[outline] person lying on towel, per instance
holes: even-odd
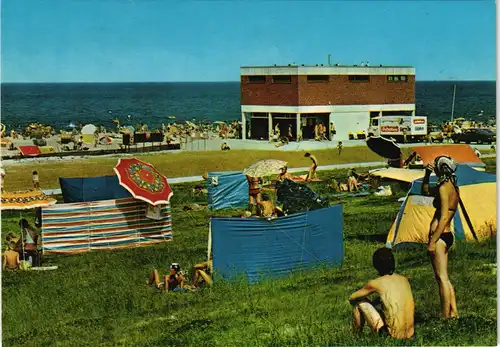
[[[408,339],[413,337],[414,333],[414,301],[410,284],[407,278],[401,275],[394,273],[395,267],[395,261],[391,249],[383,247],[377,250],[373,255],[373,265],[378,272],[380,277],[370,281],[362,288],[351,295],[348,299],[350,303],[354,306],[354,329],[357,333],[361,331],[365,322],[374,330],[381,335],[389,336],[398,339]],[[376,294],[379,296],[378,300],[370,301],[367,297],[372,294]]]
[[[157,289],[162,289],[165,291],[181,292],[186,291],[191,287],[185,285],[186,279],[181,271],[180,265],[177,263],[172,263],[170,266],[170,275],[166,275],[163,282],[160,281],[160,276],[158,270],[154,269],[153,273],[150,274],[148,282],[149,285],[155,285]]]

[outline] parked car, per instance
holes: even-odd
[[[456,143],[464,142],[468,144],[469,143],[475,142],[479,144],[485,143],[490,144],[496,141],[496,133],[488,129],[483,129],[473,128],[471,129],[466,129],[462,130],[462,133],[454,133],[452,136],[453,142]]]
[[[433,126],[428,126],[428,137],[429,141],[433,143],[436,142],[443,142],[444,137],[439,126],[431,125]]]

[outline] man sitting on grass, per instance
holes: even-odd
[[[348,300],[354,307],[354,328],[357,333],[363,328],[365,321],[369,324],[371,328],[381,335],[387,335],[399,339],[408,339],[413,337],[414,333],[414,301],[410,285],[406,277],[394,273],[395,265],[395,261],[392,252],[389,248],[380,248],[373,255],[373,265],[378,272],[380,277],[370,281],[362,288],[351,295]],[[367,297],[373,293],[378,294],[379,299],[372,303]],[[377,307],[381,302],[381,310]]]

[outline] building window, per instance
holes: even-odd
[[[266,81],[266,76],[262,75],[257,75],[253,76],[247,76],[248,78],[248,83],[265,83]]]
[[[368,75],[349,75],[349,81],[354,82],[369,82],[370,80],[370,76]]]
[[[387,77],[387,81],[390,82],[408,82],[408,76],[404,75],[388,75]]]
[[[273,81],[273,83],[291,83],[291,76],[289,75],[276,75],[272,77]]]
[[[308,75],[307,78],[307,82],[311,83],[322,82],[328,82],[329,80],[329,75]]]

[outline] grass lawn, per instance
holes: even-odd
[[[242,170],[259,160],[273,158],[287,161],[289,167],[306,167],[311,165],[310,159],[304,157],[305,151],[270,151],[233,150],[224,152],[220,151],[181,152],[138,154],[136,157],[154,165],[158,170],[168,177],[201,176],[205,171],[212,172]],[[118,157],[92,157],[84,159],[80,158],[69,161],[36,163],[27,162],[20,165],[12,165],[7,168],[7,176],[5,180],[5,187],[6,191],[23,190],[27,184],[31,184],[31,175],[34,170],[38,171],[42,189],[59,187],[58,177],[85,177],[109,175],[114,175],[113,167],[118,163]],[[340,156],[336,150],[323,150],[314,152],[320,165],[362,162],[385,161],[385,159],[375,154],[366,147],[346,147]]]
[[[171,346],[278,346],[363,345],[497,345],[497,276],[483,264],[496,263],[496,239],[480,244],[458,242],[450,254],[450,275],[456,291],[460,320],[453,322],[441,321],[438,289],[424,246],[396,252],[397,272],[410,278],[416,304],[416,340],[406,342],[394,341],[375,336],[366,330],[360,337],[351,333],[351,307],[346,301],[350,294],[376,275],[371,263],[372,252],[385,244],[385,238],[401,204],[396,200],[404,194],[404,190],[391,197],[372,196],[333,201],[344,205],[344,226],[345,260],[341,268],[319,268],[315,271],[291,274],[288,278],[275,279],[255,285],[219,282],[212,287],[189,293],[161,293],[146,285],[146,276],[155,267],[166,273],[171,262],[179,262],[185,270],[206,259],[209,211],[183,212],[181,207],[192,202],[203,203],[203,199],[191,197],[192,184],[173,185],[175,194],[172,198],[174,241],[161,245],[109,252],[105,251],[79,255],[46,257],[46,265],[59,265],[58,271],[3,273],[2,290],[3,344],[10,346],[76,345]],[[19,213],[2,214],[2,231],[15,231]],[[345,170],[318,172],[322,179],[345,178]],[[323,194],[329,194],[323,183],[313,183],[311,188]],[[494,160],[489,160],[487,171],[495,171]]]

